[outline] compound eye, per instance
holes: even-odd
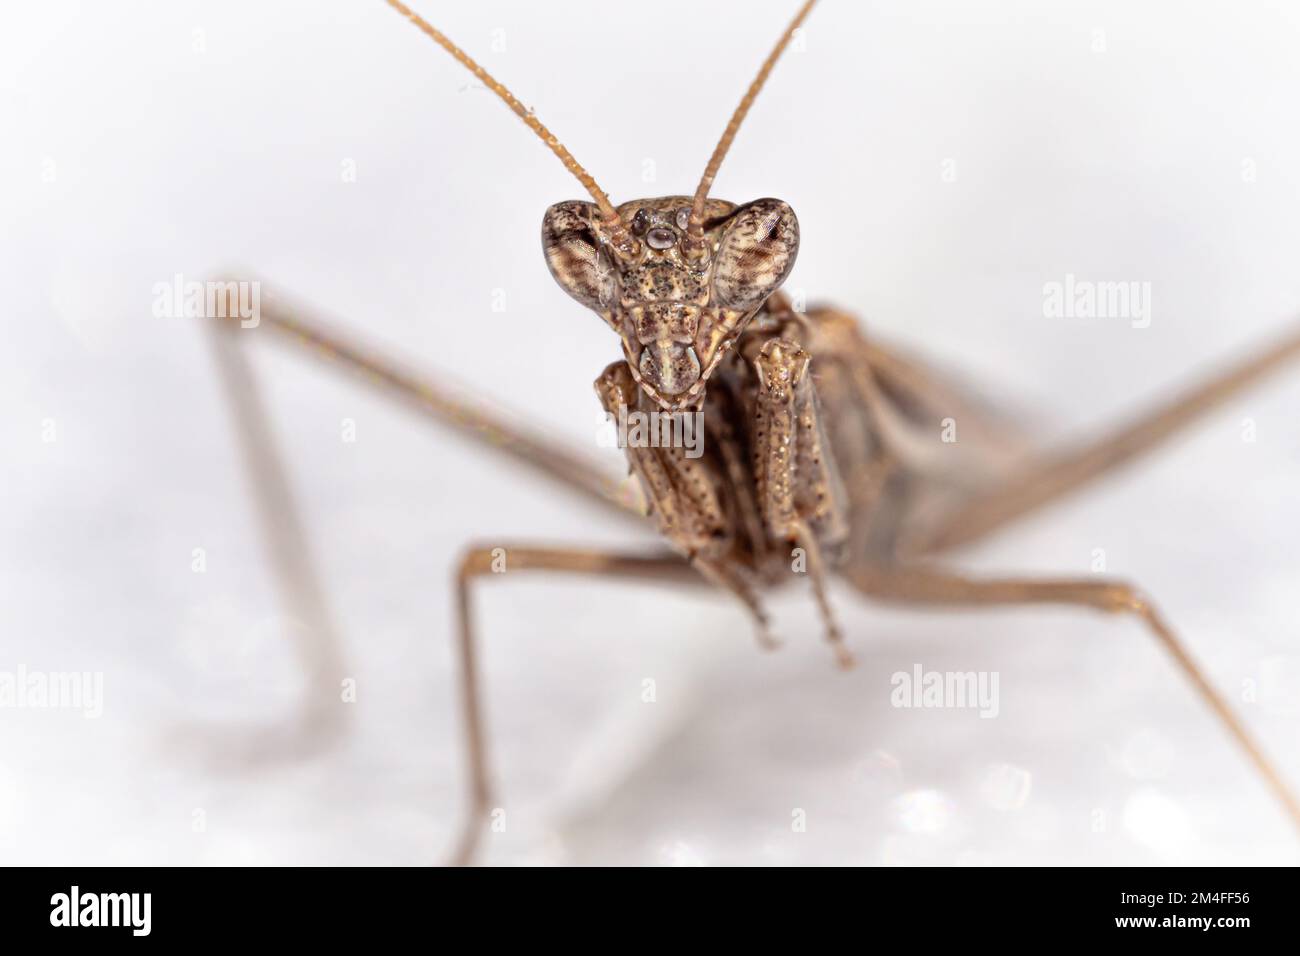
[[[691,211],[689,207],[683,207],[677,211],[675,221],[677,228],[684,231],[688,228],[689,220]]]
[[[543,247],[549,269],[558,283],[569,295],[588,308],[599,311],[607,307],[615,294],[615,273],[592,225],[592,218],[598,214],[591,203],[571,201],[554,205],[548,209],[544,218],[542,232]]]
[[[727,227],[719,246],[714,265],[714,290],[717,302],[725,307],[741,311],[752,311],[783,283],[794,264],[799,244],[799,228],[794,212],[786,203],[775,199],[761,199],[739,209]]]
[[[650,218],[645,209],[639,209],[633,218],[631,224],[631,229],[635,235],[640,236],[644,234],[649,226]]]

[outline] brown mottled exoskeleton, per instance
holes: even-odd
[[[798,254],[799,224],[789,204],[769,197],[736,205],[707,195],[723,158],[768,73],[813,4],[805,3],[760,69],[723,134],[694,195],[630,201],[617,207],[528,109],[448,39],[397,0],[387,1],[470,70],[530,126],[586,188],[594,201],[559,202],[545,213],[541,235],[547,263],[559,286],[618,333],[624,355],[596,378],[596,391],[606,411],[703,416],[703,453],[663,444],[628,444],[627,456],[648,508],[628,496],[598,465],[495,418],[423,378],[367,354],[337,335],[272,303],[262,320],[367,375],[446,423],[483,438],[510,455],[625,513],[651,516],[672,550],[645,556],[522,546],[508,548],[511,571],[543,570],[710,584],[735,595],[754,617],[761,642],[770,643],[762,602],[764,591],[806,577],[840,664],[852,663],[825,589],[832,573],[871,599],[931,606],[1063,604],[1134,616],[1165,647],[1270,786],[1293,821],[1300,825],[1300,803],[1148,599],[1127,583],[1101,579],[973,578],[935,566],[941,552],[991,532],[1137,456],[1300,353],[1300,334],[1293,334],[1138,421],[1089,445],[1046,454],[1026,448],[1019,436],[923,366],[866,337],[852,316],[826,307],[797,312],[779,290]],[[230,337],[222,334],[219,351],[253,465],[279,576],[317,643],[303,652],[320,672],[333,660],[330,624],[302,547],[299,524],[260,417],[252,382]],[[453,859],[470,860],[492,804],[470,602],[470,583],[491,569],[492,548],[469,548],[456,573],[459,645],[470,782],[470,810]],[[940,450],[935,424],[946,416],[963,421],[963,442]]]

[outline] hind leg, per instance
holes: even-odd
[[[1300,356],[1300,334],[1293,333],[1193,388],[1163,406],[1121,428],[1098,439],[1037,457],[1004,481],[949,511],[945,516],[910,532],[899,552],[911,556],[937,553],[976,541],[1151,452],[1209,413],[1262,381]]]
[[[1037,579],[1019,578],[977,579],[942,571],[920,568],[895,568],[859,565],[844,570],[844,577],[863,593],[877,600],[912,605],[955,607],[970,606],[984,607],[1041,604],[1069,605],[1128,615],[1139,621],[1170,655],[1228,734],[1233,738],[1280,803],[1293,824],[1300,829],[1300,802],[1223,696],[1216,689],[1179,638],[1148,599],[1126,582],[1089,579]]]
[[[322,322],[288,306],[276,295],[262,297],[258,326],[242,329],[237,319],[217,320],[207,329],[221,386],[229,405],[269,563],[288,616],[299,625],[293,629],[294,647],[308,677],[308,696],[301,716],[285,732],[259,734],[227,745],[240,761],[272,759],[321,747],[339,727],[338,682],[344,670],[341,636],[331,613],[289,475],[278,449],[260,385],[246,349],[261,337],[274,336],[365,380],[446,426],[478,440],[578,492],[629,517],[639,517],[640,503],[627,484],[608,474],[600,464],[488,409],[486,405],[363,347]],[[235,303],[227,301],[219,312],[236,317]]]

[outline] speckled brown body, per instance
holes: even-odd
[[[698,570],[742,599],[762,626],[765,621],[757,592],[799,573],[811,581],[830,636],[838,645],[839,634],[825,591],[826,574],[848,557],[889,557],[905,526],[949,479],[925,475],[912,458],[891,454],[889,437],[905,437],[909,429],[925,428],[925,444],[934,447],[939,415],[927,419],[923,388],[885,390],[866,341],[853,318],[827,308],[797,314],[778,290],[794,265],[799,245],[798,220],[788,203],[768,198],[741,205],[711,198],[706,205],[702,247],[692,255],[687,244],[690,207],[688,197],[674,196],[625,202],[617,211],[638,245],[630,252],[618,252],[594,204],[574,201],[555,204],[543,218],[542,239],[548,265],[561,288],[596,313],[620,336],[625,359],[608,367],[595,384],[605,409],[615,419],[632,410],[642,413],[703,414],[705,454],[675,447],[627,447],[628,456],[660,531]]]
[[[910,431],[937,438],[940,410],[961,407],[959,397],[934,391],[921,369],[867,343],[852,315],[819,307],[801,315],[777,292],[751,318],[711,375],[699,403],[704,416],[704,455],[692,459],[683,448],[663,447],[625,449],[660,533],[710,579],[738,595],[761,622],[765,620],[757,593],[808,572],[833,640],[839,637],[823,588],[824,573],[851,561],[891,561],[908,528],[923,527],[925,516],[966,492],[951,470],[927,470],[920,459],[896,455],[894,439]],[[626,360],[609,365],[595,383],[606,412],[616,415],[620,406],[650,412],[658,406],[640,385]],[[986,440],[973,428],[972,440],[958,452],[972,467],[959,473],[969,482],[976,476],[990,477],[1010,459],[1009,448]],[[883,406],[891,410],[888,416],[870,412]]]

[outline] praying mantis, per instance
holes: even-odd
[[[586,458],[494,414],[427,375],[410,371],[299,311],[274,302],[262,306],[262,325],[362,375],[447,425],[631,519],[651,522],[667,546],[648,553],[515,544],[467,547],[455,571],[455,627],[470,803],[449,861],[472,862],[495,805],[472,591],[504,555],[512,573],[553,573],[644,581],[724,593],[751,622],[759,646],[776,646],[764,598],[779,586],[804,587],[836,664],[851,667],[853,637],[840,625],[830,583],[837,579],[869,601],[921,608],[1063,605],[1132,618],[1162,647],[1298,826],[1300,802],[1222,693],[1212,683],[1150,597],[1132,583],[1101,577],[972,576],[950,567],[945,556],[1051,504],[1144,455],[1300,355],[1300,335],[1294,331],[1133,421],[1083,444],[1039,450],[936,371],[869,336],[851,313],[832,306],[804,306],[781,289],[799,254],[801,231],[793,206],[770,196],[732,203],[712,195],[714,179],[773,69],[812,11],[814,0],[801,5],[745,91],[692,192],[615,203],[530,109],[446,36],[400,0],[385,2],[456,60],[524,122],[580,183],[589,198],[556,202],[542,216],[541,245],[545,264],[562,290],[616,336],[621,355],[595,377],[596,400],[612,420],[651,414],[699,421],[703,443],[628,441],[624,450],[637,495]],[[277,577],[316,643],[305,658],[318,674],[338,669],[325,602],[302,546],[303,535],[242,356],[236,323],[217,329],[217,351],[258,489]],[[961,442],[945,444],[939,422],[961,423]]]

